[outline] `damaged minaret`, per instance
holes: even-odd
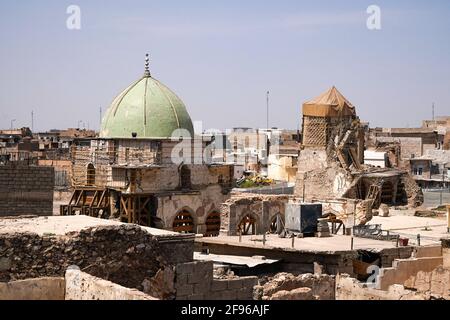
[[[302,139],[300,154],[298,160],[298,168],[295,191],[296,201],[311,202],[321,202],[323,206],[323,214],[331,214],[342,220],[352,224],[364,224],[372,218],[372,208],[378,208],[381,203],[389,205],[396,205],[417,204],[418,187],[408,173],[394,168],[380,168],[364,165],[364,131],[356,114],[355,108],[333,85],[331,89],[314,99],[303,104]]]
[[[356,115],[355,108],[334,86],[318,97],[303,104],[302,147],[298,161],[298,169],[296,189],[296,196],[307,199],[318,198],[341,197],[352,182],[350,170],[360,170],[363,162],[364,148],[364,136],[359,119]]]

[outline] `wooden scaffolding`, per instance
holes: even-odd
[[[85,187],[77,187],[73,192],[70,200],[68,204],[60,206],[60,215],[74,215],[79,214],[86,215],[94,217],[105,218],[110,216],[110,194],[109,190],[105,188]]]

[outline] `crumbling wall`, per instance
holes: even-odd
[[[422,191],[422,190],[415,181],[410,174],[405,173],[401,177],[401,183],[403,183],[408,203],[409,206],[414,207],[420,206],[423,202],[424,201],[424,197]]]
[[[159,300],[153,297],[135,289],[126,288],[124,287],[109,281],[95,277],[76,268],[69,268],[65,274],[65,300]]]
[[[393,285],[388,288],[388,290],[380,290],[369,287],[365,284],[361,283],[356,279],[351,277],[347,274],[340,274],[336,276],[336,300],[426,300],[430,298],[425,294],[405,289],[402,285]]]
[[[294,192],[295,196],[303,199],[303,196],[307,202],[313,199],[326,199],[342,197],[351,185],[353,181],[352,176],[345,170],[335,164],[333,165],[322,169],[318,169],[306,172],[298,172],[297,177],[296,186]]]
[[[378,289],[387,290],[391,285],[395,284],[399,284],[403,285],[409,278],[414,277],[420,272],[430,272],[442,264],[443,260],[442,256],[438,257],[425,257],[421,258],[399,259],[394,260],[393,264],[391,268],[382,268],[378,274],[376,283]]]
[[[42,278],[19,280],[4,283],[0,282],[0,300],[64,300],[65,294],[65,281],[63,277],[42,277]]]
[[[123,225],[119,226],[104,226],[84,229],[78,232],[72,232],[62,236],[45,235],[41,236],[29,233],[0,234],[0,281],[4,282],[15,280],[48,276],[62,276],[69,265],[78,265],[81,270],[93,275],[130,288],[143,289],[142,283],[145,279],[149,279],[156,275],[158,270],[171,267],[175,263],[192,261],[193,251],[193,245],[192,240],[181,241],[179,245],[172,247],[160,244],[161,238],[152,235],[138,226],[132,225]],[[178,256],[177,261],[173,261],[173,256]],[[186,261],[180,261],[183,257]]]
[[[256,234],[261,234],[269,231],[271,222],[278,213],[284,220],[285,206],[289,198],[287,195],[269,195],[241,194],[232,197],[222,204],[221,209],[221,219],[227,228],[228,235],[237,235],[239,225],[243,218],[248,215],[255,219]]]
[[[262,286],[255,287],[255,296],[257,299],[268,300],[303,300],[335,300],[335,276],[324,274],[313,274],[309,273],[296,276],[289,273],[278,273]],[[310,290],[305,290],[306,288]]]
[[[52,215],[53,209],[54,167],[19,165],[11,163],[0,167],[0,216],[31,215]]]
[[[422,293],[428,294],[434,298],[439,299],[443,299],[450,300],[450,269],[442,268],[444,267],[440,266],[430,272],[419,271],[416,275],[412,276],[404,282],[404,287],[406,288],[415,290]]]
[[[176,293],[176,299],[181,300],[201,300],[205,299],[214,300],[251,300],[253,296],[253,288],[257,283],[257,277],[242,277],[231,279],[213,279],[213,261],[196,261],[193,262],[176,265],[176,275],[175,279]]]

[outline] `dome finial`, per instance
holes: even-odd
[[[145,64],[145,68],[144,77],[150,77],[151,75],[149,69],[149,55],[150,54],[146,53]]]

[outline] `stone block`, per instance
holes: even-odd
[[[177,273],[175,281],[177,286],[180,286],[188,283],[188,274]]]
[[[213,280],[211,284],[211,291],[222,291],[227,289],[228,287],[228,280]]]
[[[211,282],[209,281],[203,281],[196,284],[194,284],[194,294],[207,294],[210,290],[211,286]]]
[[[194,294],[189,296],[188,295],[187,300],[203,300],[205,299],[205,295],[203,294]]]
[[[230,290],[222,291],[221,294],[221,299],[224,300],[236,300],[238,295],[236,288],[235,290]]]
[[[178,295],[182,296],[186,295],[187,296],[192,295],[194,292],[194,286],[192,285],[184,285],[182,286],[181,286],[176,289],[177,291],[177,297]]]
[[[235,289],[239,289],[243,287],[243,280],[239,279],[233,280],[235,279],[230,279],[232,280],[228,280],[228,289],[231,290]]]
[[[258,278],[254,276],[251,276],[247,277],[243,277],[239,279],[243,281],[243,287],[246,288],[252,288],[258,284]]]
[[[237,299],[240,300],[252,300],[253,296],[253,292],[252,288],[242,288],[237,291]]]
[[[195,264],[195,263],[190,262],[192,263],[186,263],[178,264],[176,267],[176,273],[179,274],[188,274],[193,273]]]

